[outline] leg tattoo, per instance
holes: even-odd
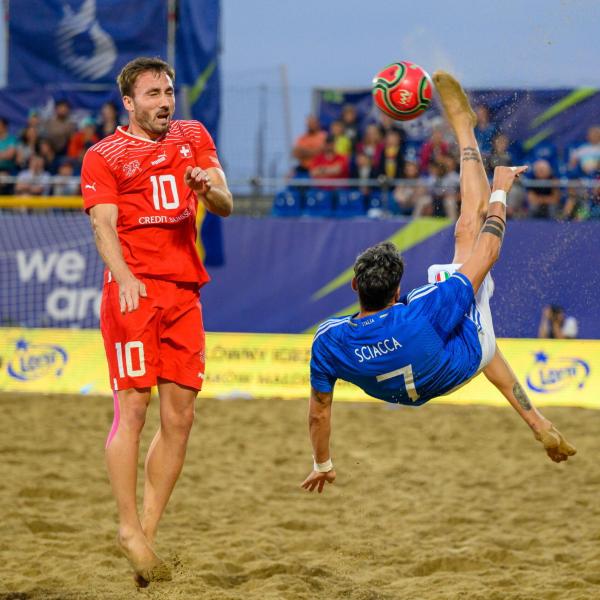
[[[469,146],[467,146],[463,149],[462,156],[462,160],[465,161],[473,160],[474,161],[481,162],[480,154],[477,148]]]
[[[488,233],[497,236],[502,241],[504,236],[505,230],[505,223],[500,217],[496,217],[500,220],[491,220],[496,216],[492,215],[492,216],[487,218],[481,231],[481,233]]]
[[[513,385],[513,392],[520,405],[524,410],[528,411],[532,409],[531,403],[521,385],[518,382]]]

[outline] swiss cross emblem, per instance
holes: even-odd
[[[179,151],[181,155],[185,158],[187,158],[191,156],[191,150],[189,145],[188,144],[184,144],[180,146],[179,147]]]

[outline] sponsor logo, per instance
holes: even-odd
[[[140,164],[138,160],[135,160],[130,162],[123,165],[123,172],[125,173],[126,177],[130,177],[134,175],[137,171],[141,171]]]
[[[191,150],[189,144],[184,144],[180,146],[179,147],[179,151],[181,155],[185,158],[187,158],[192,155]]]
[[[91,183],[93,184],[86,184],[84,187],[84,189],[92,189],[95,193],[96,191],[96,182]]]
[[[67,353],[61,346],[49,344],[31,344],[22,337],[16,342],[14,355],[7,363],[7,374],[18,381],[27,381],[36,380],[48,376],[58,377],[62,375],[63,371],[68,359]]]
[[[163,224],[165,223],[170,224],[176,224],[187,219],[192,216],[192,212],[187,208],[178,215],[177,216],[155,215],[145,216],[137,218],[140,225]]]
[[[403,105],[407,105],[411,101],[413,94],[413,93],[407,90],[401,90],[399,94],[399,104]]]
[[[561,391],[567,388],[583,389],[590,373],[589,363],[580,358],[574,357],[552,357],[541,350],[534,354],[534,364],[527,375],[526,380],[527,386],[535,392],[547,394]]]
[[[158,158],[153,161],[151,161],[151,165],[155,166],[165,161],[166,161],[167,157],[166,153],[164,153],[160,155],[159,154]]]

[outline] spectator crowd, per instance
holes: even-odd
[[[87,149],[104,137],[113,133],[119,124],[119,112],[117,106],[111,102],[104,103],[96,119],[88,116],[77,121],[73,116],[70,104],[65,100],[57,100],[54,106],[53,114],[44,119],[36,109],[29,112],[26,125],[17,137],[10,132],[10,124],[5,117],[0,116],[0,194],[7,195],[11,194],[24,196],[47,195],[63,196],[80,194],[79,176],[83,157]]]
[[[345,105],[338,120],[334,120],[326,130],[314,115],[307,117],[305,133],[298,137],[292,149],[292,156],[297,162],[291,177],[295,181],[275,199],[274,214],[298,213],[300,204],[318,214],[336,214],[336,207],[346,206],[348,190],[353,190],[356,203],[353,215],[385,210],[394,214],[417,216],[443,216],[456,219],[460,203],[458,149],[446,125],[441,121],[433,127],[429,138],[419,143],[408,139],[402,124],[380,113],[377,121],[361,126],[354,105]],[[487,106],[477,106],[476,135],[486,169],[491,179],[494,168],[501,165],[529,164],[530,168],[526,177],[514,187],[509,198],[508,214],[512,218],[528,218],[576,220],[600,217],[600,126],[589,126],[586,140],[566,150],[563,157],[553,144],[545,141],[526,151],[493,124]],[[335,182],[351,178],[352,183]]]

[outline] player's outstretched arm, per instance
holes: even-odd
[[[184,175],[184,182],[197,193],[199,199],[206,207],[208,211],[222,217],[227,217],[233,212],[233,198],[227,184],[224,172],[218,168],[210,168],[206,170],[199,167],[194,167],[188,166]]]
[[[314,462],[312,471],[304,481],[302,487],[311,492],[317,489],[318,493],[322,493],[325,482],[332,483],[337,477],[331,461],[329,445],[331,430],[331,412],[333,396],[333,392],[320,392],[311,387],[311,393],[309,405],[309,432],[313,449]]]
[[[486,219],[484,223],[471,255],[459,270],[470,280],[476,293],[493,265],[498,258],[506,227],[506,197],[517,177],[528,169],[525,165],[520,167],[495,167],[491,196]]]
[[[139,298],[147,296],[145,285],[132,274],[123,257],[120,243],[118,238],[117,229],[118,208],[116,204],[98,204],[89,209],[90,219],[98,251],[104,262],[111,272],[114,279],[119,284],[119,296],[121,313],[130,312],[138,308],[139,304]]]

